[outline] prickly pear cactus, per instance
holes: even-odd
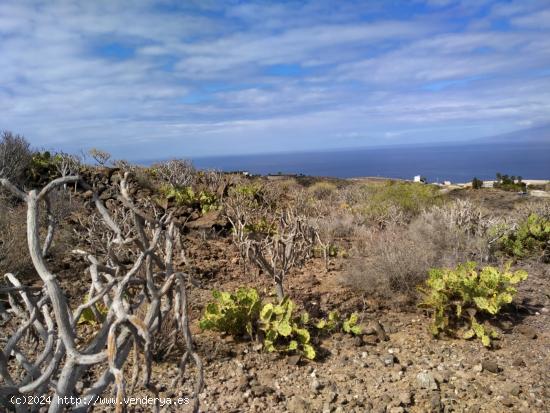
[[[455,334],[458,329],[466,327],[466,331],[461,336],[466,339],[478,337],[486,347],[491,347],[491,338],[497,338],[497,332],[487,330],[476,318],[476,314],[483,313],[490,315],[497,315],[503,306],[510,303],[517,291],[514,286],[528,277],[527,273],[521,270],[512,272],[509,265],[500,270],[494,267],[487,266],[478,271],[476,262],[468,262],[457,266],[455,269],[430,269],[428,281],[419,290],[425,295],[421,306],[433,310],[433,320],[430,327],[432,334],[437,337],[442,333]]]

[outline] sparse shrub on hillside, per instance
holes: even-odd
[[[357,228],[353,215],[348,210],[333,210],[336,208],[332,208],[328,210],[321,210],[313,217],[308,220],[310,226],[314,229],[317,242],[325,262],[325,267],[328,271],[331,258],[336,257],[341,249],[340,241],[353,238]]]
[[[30,145],[24,137],[19,135],[15,135],[8,131],[4,131],[1,136],[0,141],[0,178],[4,178],[9,180],[14,184],[22,184],[24,181],[25,173],[29,166],[33,154],[30,148]]]
[[[70,154],[61,151],[54,154],[53,160],[57,173],[58,177],[64,177],[70,175],[78,175],[82,166],[82,161],[79,156]]]
[[[408,229],[409,237],[416,242],[425,244],[434,254],[434,259],[431,266],[452,265],[468,260],[489,261],[492,257],[495,242],[498,238],[497,227],[501,221],[489,215],[479,207],[469,201],[457,200],[442,207],[436,206],[424,212],[411,223]]]
[[[474,177],[472,181],[472,188],[475,189],[481,189],[483,186],[483,181],[479,179],[476,177]]]
[[[178,189],[183,188],[190,187],[195,183],[196,177],[196,170],[190,161],[182,159],[174,159],[169,161],[153,165],[152,170],[156,177],[165,182]]]
[[[126,160],[124,159],[120,159],[113,161],[113,163],[114,167],[119,169],[124,172],[133,172],[133,170],[138,166],[132,164]]]
[[[385,208],[392,206],[398,207],[411,217],[417,215],[424,210],[432,206],[442,204],[442,197],[437,186],[406,182],[390,181],[383,185],[375,185],[366,187],[367,195],[367,200],[370,204],[364,213],[369,213],[369,207],[374,209],[378,206]]]
[[[504,174],[497,173],[495,183],[494,181],[493,187],[507,191],[511,191],[524,192],[527,188],[526,184],[522,180],[522,176],[513,176],[515,175],[509,176]]]
[[[300,192],[303,188],[303,187],[295,178],[291,178],[275,182],[274,185],[267,184],[267,191],[270,192],[269,196],[274,203],[280,206],[282,201],[291,201],[295,199],[296,194]]]
[[[111,158],[111,154],[105,151],[101,150],[97,148],[92,148],[88,151],[88,155],[92,157],[98,165],[103,166],[107,166]]]
[[[523,271],[512,272],[508,265],[501,270],[488,266],[478,269],[476,262],[469,262],[457,266],[455,269],[441,268],[430,270],[428,279],[425,284],[420,290],[424,296],[421,306],[430,309],[433,313],[433,320],[430,329],[435,338],[444,333],[455,336],[462,329],[460,333],[463,338],[468,339],[478,337],[487,348],[491,345],[491,339],[499,336],[493,331],[487,330],[479,321],[477,314],[483,314],[493,316],[499,313],[503,306],[510,303],[517,291],[513,286],[527,278],[527,273]]]
[[[428,248],[426,242],[418,243],[409,238],[405,232],[399,227],[392,227],[382,231],[372,230],[366,233],[361,241],[362,247],[349,262],[343,282],[352,289],[356,289],[370,295],[395,301],[396,294],[401,296],[409,302],[416,297],[416,286],[426,279],[426,272],[434,258],[434,253]]]
[[[425,280],[429,268],[443,266],[452,266],[467,260],[489,261],[492,257],[494,245],[499,236],[493,234],[498,221],[484,213],[481,209],[470,202],[458,200],[440,207],[436,206],[422,213],[407,226],[391,225],[382,230],[371,229],[356,238],[354,255],[348,266],[344,279],[345,283],[366,293],[388,299],[394,297],[396,293],[411,301],[417,297],[416,286]]]
[[[229,189],[228,196],[223,199],[223,212],[232,226],[232,238],[239,251],[239,258],[243,268],[243,272],[246,273],[247,265],[249,259],[248,255],[250,244],[248,237],[250,230],[266,216],[268,209],[262,201],[261,192],[260,194],[261,187],[253,184],[239,184]]]
[[[374,225],[380,228],[393,224],[404,225],[423,211],[435,205],[442,205],[444,200],[437,186],[408,182],[388,181],[386,182],[374,182],[343,189],[339,193],[341,203],[363,219],[366,225]]]
[[[314,229],[309,226],[306,219],[291,210],[285,210],[278,216],[276,231],[272,234],[268,234],[259,239],[250,239],[250,246],[248,254],[251,260],[274,281],[277,295],[281,301],[284,297],[283,283],[286,276],[293,268],[302,266],[311,255],[313,246],[315,242],[315,234]]]
[[[259,245],[268,245],[266,241],[277,234],[281,213],[276,212],[281,198],[279,182],[264,184],[257,181],[245,181],[231,187],[223,201],[223,212],[232,226],[232,234],[234,243],[238,247],[241,262],[245,273],[248,261],[259,255],[255,253],[251,254],[255,245],[255,250],[259,251],[263,248]]]
[[[332,200],[337,190],[337,186],[329,182],[321,181],[314,184],[308,188],[308,192],[313,195],[313,197],[319,200],[323,200],[328,201]]]
[[[520,220],[526,219],[530,214],[535,214],[545,219],[550,220],[550,200],[542,198],[542,199],[531,200],[530,202],[522,203],[518,208],[516,212]]]
[[[229,181],[223,172],[215,170],[206,170],[204,171],[199,171],[197,174],[197,185],[200,191],[207,193],[215,194],[217,198],[221,200],[225,197]]]
[[[219,204],[216,195],[202,191],[197,193],[190,187],[177,188],[169,185],[165,185],[160,188],[160,193],[167,199],[172,199],[179,206],[185,206],[194,207],[200,210],[204,214],[219,208]]]

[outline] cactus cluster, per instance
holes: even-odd
[[[278,304],[268,303],[264,305],[260,313],[259,324],[259,330],[263,332],[264,336],[264,348],[267,352],[282,351],[296,351],[302,354],[308,359],[314,359],[316,355],[315,349],[310,342],[311,337],[307,325],[309,322],[309,317],[308,313],[303,313],[300,317],[293,316],[294,304],[287,296]]]
[[[312,343],[312,335],[318,336],[325,336],[338,331],[354,335],[362,335],[363,329],[359,322],[359,316],[356,312],[347,317],[341,317],[336,311],[330,312],[326,318],[316,319],[311,319],[308,313],[304,312],[299,315],[295,314],[296,304],[287,296],[277,303],[263,302],[255,288],[239,288],[235,293],[212,291],[214,300],[208,304],[199,325],[204,330],[211,330],[225,333],[240,337],[247,335],[251,338],[261,341],[266,352],[299,353],[309,360],[316,358],[316,350]]]
[[[205,313],[199,324],[202,330],[210,330],[227,333],[237,336],[241,336],[247,334],[252,337],[255,332],[255,324],[258,319],[261,306],[261,301],[258,292],[252,288],[239,288],[235,293],[223,292],[213,290],[212,295],[215,300],[207,304]]]
[[[511,303],[513,298],[517,291],[513,286],[527,278],[527,273],[522,270],[511,272],[509,264],[501,270],[487,265],[479,271],[475,262],[468,262],[458,266],[454,269],[439,268],[430,270],[428,279],[419,290],[425,295],[421,306],[431,309],[433,313],[433,321],[431,325],[431,332],[436,337],[443,333],[455,334],[458,328],[467,327],[461,336],[466,339],[478,337],[486,347],[491,347],[491,339],[498,336],[496,332],[487,330],[476,318],[476,314],[496,315],[504,305]]]
[[[508,255],[515,257],[522,258],[534,252],[549,248],[550,242],[550,220],[533,213],[528,216],[526,220],[521,223],[515,230],[503,236],[500,240],[500,245],[503,251]]]

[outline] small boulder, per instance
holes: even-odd
[[[536,330],[532,327],[525,325],[520,325],[517,329],[518,332],[523,335],[530,339],[536,339],[538,335]]]
[[[518,358],[515,358],[512,364],[515,367],[526,367],[526,363],[525,362],[521,357],[516,357]]]
[[[382,357],[381,360],[386,367],[390,367],[394,365],[395,360],[395,356],[392,354],[387,354]]]
[[[294,396],[287,404],[287,408],[289,412],[294,413],[308,413],[312,411],[313,411],[311,406],[309,402],[308,402],[301,397],[298,396]]]
[[[310,384],[310,388],[313,393],[317,394],[322,389],[322,385],[315,377]]]
[[[425,389],[432,390],[436,390],[438,389],[438,385],[435,379],[431,373],[426,371],[425,371],[418,373],[416,377],[417,384],[418,384],[420,388]]]
[[[406,392],[402,392],[398,395],[398,399],[401,404],[406,406],[411,404],[412,402],[412,397],[411,392],[405,391]]]
[[[501,370],[497,363],[495,361],[491,360],[483,360],[481,364],[483,370],[485,370],[495,374],[499,373]]]
[[[298,365],[301,359],[301,356],[299,355],[292,355],[287,358],[287,363],[290,365]]]

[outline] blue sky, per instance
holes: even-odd
[[[295,1],[261,2],[193,0],[79,1],[4,0],[0,2],[0,128],[24,134],[34,146],[72,151],[95,146],[112,152],[116,158],[139,159],[339,148],[463,140],[503,133],[544,124],[550,120],[550,1],[427,0],[393,1]]]

